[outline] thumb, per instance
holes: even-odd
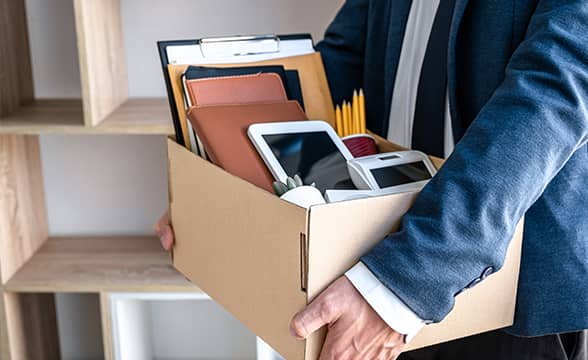
[[[338,318],[340,314],[338,303],[330,299],[334,298],[326,294],[322,294],[312,302],[305,309],[294,316],[290,324],[290,331],[293,336],[301,340],[306,338],[313,333],[325,325],[335,322]]]

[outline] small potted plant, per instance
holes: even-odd
[[[310,185],[304,185],[302,180],[298,174],[293,177],[288,177],[285,183],[276,180],[273,184],[274,193],[282,199],[302,207],[307,208],[314,205],[325,204],[326,202],[322,194],[316,187],[314,183]]]

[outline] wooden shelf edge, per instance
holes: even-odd
[[[186,280],[183,275],[172,267],[168,254],[160,248],[158,240],[153,237],[82,237],[80,238],[49,238],[37,253],[3,286],[3,290],[18,293],[91,293],[114,292],[200,292],[198,288]]]
[[[72,129],[83,127],[83,116],[81,99],[40,99],[21,107],[10,115],[4,117],[0,117],[0,134],[36,135],[42,133],[64,132],[65,133]]]
[[[74,294],[98,294],[103,292],[122,293],[187,293],[202,292],[196,287],[168,286],[163,285],[141,286],[124,286],[108,285],[103,287],[89,286],[63,287],[56,284],[43,286],[18,284],[5,285],[3,291],[10,293],[23,294],[40,294],[51,293]]]
[[[105,133],[148,134],[171,135],[174,131],[167,99],[163,98],[130,98],[107,117],[98,125],[92,129],[97,132]]]
[[[109,115],[97,126],[84,126],[84,113],[81,99],[48,99],[36,100],[32,104],[22,107],[14,113],[5,117],[0,117],[0,134],[27,135],[54,134],[98,134],[160,135],[171,135],[174,131],[168,104],[165,98],[130,98]]]

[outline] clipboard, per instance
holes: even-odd
[[[189,135],[185,128],[185,109],[177,106],[168,69],[168,65],[212,65],[217,66],[223,64],[228,65],[245,64],[307,54],[311,54],[315,52],[311,34],[292,34],[290,35],[266,35],[238,36],[184,40],[158,41],[158,47],[166,89],[176,136],[176,143],[190,148]],[[180,116],[180,112],[184,112],[184,116]]]

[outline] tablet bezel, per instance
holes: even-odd
[[[336,133],[330,124],[324,121],[318,120],[311,120],[309,121],[296,121],[269,123],[260,123],[251,125],[248,129],[248,135],[251,141],[275,179],[286,183],[287,176],[293,176],[296,174],[286,174],[282,166],[265,140],[262,136],[269,135],[277,135],[300,134],[314,132],[325,132],[331,139],[345,160],[346,161],[353,159],[353,156]]]

